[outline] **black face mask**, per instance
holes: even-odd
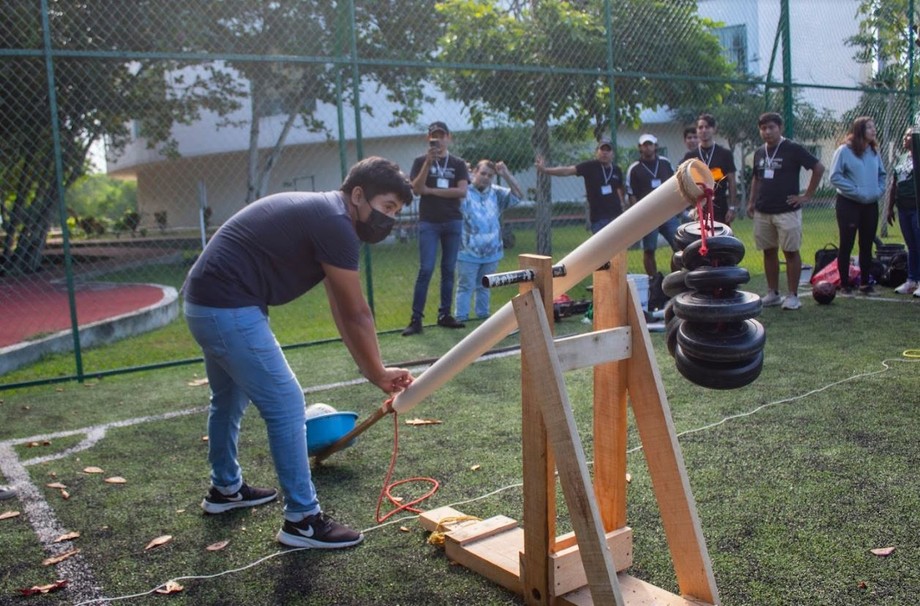
[[[391,217],[384,213],[372,207],[371,213],[366,221],[356,221],[356,230],[358,238],[365,243],[373,244],[378,243],[386,238],[392,230],[395,224],[395,218]]]

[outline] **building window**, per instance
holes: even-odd
[[[738,25],[716,28],[714,32],[718,38],[723,49],[723,56],[730,62],[735,65],[737,71],[743,74],[748,72],[747,45],[747,40],[746,25]]]

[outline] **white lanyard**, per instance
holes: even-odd
[[[645,169],[653,178],[657,178],[657,175],[659,167],[660,158],[656,156],[656,162],[654,172],[650,169],[649,169],[647,165],[640,160],[640,163]]]
[[[702,146],[698,146],[698,154],[701,160],[702,160],[706,163],[707,167],[709,167],[714,154],[715,148],[714,144],[710,150],[708,158],[704,157]]]
[[[614,167],[612,164],[611,167],[610,174],[608,175],[605,168],[603,164],[601,164],[602,174],[604,178],[604,185],[609,184],[609,183],[614,174]]]
[[[442,168],[436,158],[434,162],[436,172],[439,177],[444,177],[447,167],[448,169],[449,156],[449,152],[446,153],[444,165]]]
[[[769,154],[766,143],[764,144],[764,148],[766,160],[765,168],[773,169],[773,161],[777,154],[780,147],[784,141],[784,137],[781,137],[780,141],[774,151],[772,156]]]

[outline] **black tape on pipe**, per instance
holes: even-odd
[[[518,270],[493,274],[488,274],[482,277],[482,286],[486,288],[493,288],[526,282],[532,282],[535,278],[535,272],[528,269],[526,270]],[[552,267],[552,273],[553,277],[562,277],[566,275],[566,270],[564,265],[556,265]]]

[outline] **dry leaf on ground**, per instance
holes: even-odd
[[[62,489],[60,492],[61,492],[61,495],[62,499],[67,500],[69,500],[70,496],[71,496],[69,492],[65,490]]]
[[[219,551],[225,548],[229,544],[230,540],[221,540],[223,541],[216,542],[211,544],[206,547],[206,550],[211,551]]]
[[[206,385],[208,384],[208,379],[206,378],[202,378],[200,379],[196,379],[189,382],[188,385],[194,387]]]
[[[176,582],[174,581],[169,581],[162,586],[156,589],[154,593],[163,594],[170,594],[177,593],[183,591],[184,587]]]
[[[98,474],[103,473],[103,469],[100,468],[95,466],[89,466],[83,469],[84,474],[85,473],[92,474]]]
[[[417,418],[413,419],[409,419],[405,421],[406,426],[407,425],[417,426],[422,425],[429,425],[442,424],[442,420],[423,418]]]
[[[128,482],[125,478],[118,476],[114,476],[107,478],[105,478],[104,482],[112,484],[125,484]]]
[[[75,539],[81,537],[80,532],[73,531],[62,535],[56,538],[53,542],[58,543]]]
[[[480,468],[481,470],[481,465],[477,464],[473,465],[470,468],[471,471],[478,471]]]
[[[150,541],[145,548],[145,550],[149,550],[156,547],[163,545],[169,542],[173,539],[172,535],[162,535]]]
[[[885,557],[889,555],[895,551],[895,546],[890,546],[889,547],[879,548],[875,548],[870,550],[875,556]]]
[[[68,487],[62,483],[58,482],[54,482],[46,484],[46,487],[56,489],[65,489]]]
[[[9,510],[4,512],[0,513],[0,520],[4,520],[9,519],[20,516],[22,514],[18,511],[13,510]]]
[[[80,553],[80,548],[76,548],[68,551],[55,556],[50,557],[43,560],[42,564],[45,566],[53,565],[70,558]]]
[[[20,588],[19,591],[25,596],[29,596],[39,594],[45,594],[66,587],[69,581],[67,580],[58,580],[53,583],[39,586],[33,586],[30,588]]]

